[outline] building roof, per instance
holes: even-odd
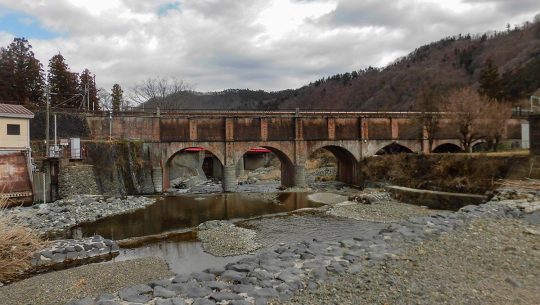
[[[34,117],[34,114],[29,110],[23,106],[22,105],[10,104],[0,104],[0,117],[6,117],[25,118],[29,118],[29,119]]]

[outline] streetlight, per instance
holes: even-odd
[[[109,115],[109,139],[111,142],[112,138],[112,124],[113,112],[114,111],[110,110]]]

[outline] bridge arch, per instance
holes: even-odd
[[[242,159],[246,153],[248,153],[251,149],[262,148],[267,149],[277,157],[281,164],[281,183],[283,186],[290,187],[295,186],[295,180],[294,182],[295,174],[295,166],[293,161],[287,153],[281,149],[274,146],[264,145],[260,145],[239,151],[235,159],[235,165],[241,163]]]
[[[403,145],[396,142],[393,142],[379,149],[375,154],[376,155],[377,155],[397,154],[402,153],[413,153],[413,151],[409,148],[408,147]]]
[[[472,152],[483,152],[488,151],[488,144],[489,144],[486,140],[480,139],[482,140],[478,140],[472,143],[471,144],[471,148]]]
[[[336,179],[341,182],[352,185],[361,185],[361,180],[359,166],[359,161],[357,157],[347,148],[340,145],[336,145],[330,144],[326,145],[324,144],[322,145],[318,145],[309,150],[308,155],[312,155],[314,153],[318,150],[323,149],[328,151],[333,154],[337,161],[337,174]]]
[[[453,143],[444,143],[439,145],[432,150],[432,153],[458,153],[463,152],[463,149],[459,146]]]
[[[190,152],[193,156],[190,166],[186,166],[192,175],[203,175],[208,178],[210,176],[223,180],[224,164],[223,159],[218,150],[197,145],[197,146],[186,145],[181,147],[168,147],[168,152],[165,159],[162,162],[163,190],[165,191],[171,188],[171,181],[177,173],[174,168],[176,159],[180,154]],[[207,164],[208,159],[212,159],[210,163],[211,168],[204,168]],[[210,170],[213,174],[208,174]]]

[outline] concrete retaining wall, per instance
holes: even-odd
[[[386,189],[391,193],[393,197],[400,201],[417,205],[426,206],[433,209],[456,210],[468,205],[474,205],[483,203],[487,200],[486,196],[470,194],[454,193],[415,189],[397,186],[387,186]]]

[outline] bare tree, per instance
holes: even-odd
[[[189,91],[193,89],[192,85],[182,80],[175,77],[156,77],[154,78],[148,78],[140,82],[133,87],[131,89],[128,95],[129,100],[135,104],[144,107],[144,103],[150,102],[156,106],[164,109],[173,108],[174,101],[169,97],[182,92]]]
[[[98,101],[101,109],[104,110],[112,110],[112,100],[110,92],[103,88],[99,88],[97,91]]]
[[[477,91],[469,87],[464,87],[453,91],[452,91],[447,98],[446,104],[444,108],[451,120],[458,130],[461,137],[461,142],[463,147],[466,152],[472,152],[472,143],[478,140],[485,138],[485,133],[483,129],[485,123],[483,119],[486,113],[487,102],[481,97]]]
[[[487,141],[490,147],[497,152],[499,144],[503,137],[505,132],[506,121],[511,118],[512,114],[511,107],[502,102],[492,101],[485,107],[485,123],[484,129],[486,133]]]
[[[440,121],[441,117],[439,112],[441,111],[442,98],[440,94],[436,92],[436,90],[426,85],[424,85],[417,96],[416,103],[416,107],[420,114],[417,120],[417,124],[422,128],[425,138],[428,142],[429,152],[432,153],[435,134],[440,130]]]

